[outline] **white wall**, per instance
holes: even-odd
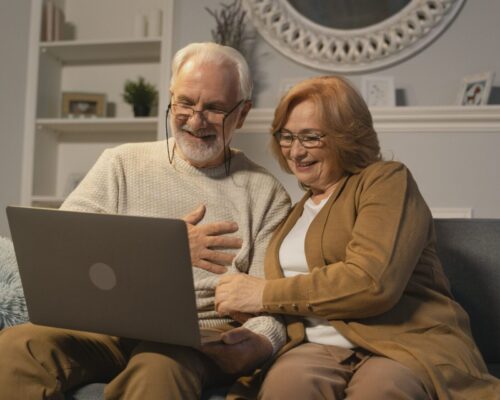
[[[379,133],[383,153],[387,156],[403,162],[411,169],[428,204],[433,208],[471,208],[473,217],[491,217],[500,218],[500,182],[497,177],[500,173],[498,150],[500,146],[500,130],[495,133],[477,134],[473,132],[456,134],[450,133]],[[405,90],[406,104],[410,106],[425,106],[454,105],[458,89],[463,76],[485,71],[496,71],[495,85],[500,86],[500,54],[498,50],[500,1],[494,0],[468,0],[450,27],[420,53],[397,65],[371,73],[370,75],[393,76],[397,87]],[[255,106],[262,108],[274,108],[279,97],[280,82],[284,79],[300,79],[326,73],[300,65],[280,54],[259,38],[257,50],[259,57],[257,68],[260,88]],[[201,0],[196,7],[192,1],[176,1],[175,6],[175,28],[174,51],[191,42],[210,40],[210,31],[215,25],[213,20],[203,7],[218,8],[220,0]],[[293,178],[283,173],[267,152],[268,138],[265,134],[245,134],[235,136],[235,145],[242,149],[256,161],[264,165],[285,184],[295,200],[302,194]],[[356,86],[360,84],[362,75],[349,75]]]
[[[484,133],[476,134],[471,132],[457,133],[379,133],[379,138],[385,159],[403,161],[409,168],[430,208],[435,210],[449,209],[454,212],[459,210],[470,209],[473,218],[500,218],[500,181],[498,177],[500,170],[500,158],[497,153],[500,148],[500,133]],[[285,173],[279,168],[269,152],[269,134],[261,133],[251,134],[243,133],[235,136],[233,143],[236,147],[243,149],[250,158],[269,169],[285,186],[294,201],[298,200],[303,194],[294,177]]]
[[[408,106],[451,105],[455,103],[456,95],[462,77],[469,74],[491,70],[497,72],[496,83],[500,87],[500,55],[498,43],[500,28],[498,21],[500,14],[500,0],[467,0],[461,11],[451,25],[437,39],[418,54],[397,65],[371,73],[368,75],[394,76],[396,87],[405,91]],[[259,37],[257,49],[259,59],[257,64],[253,66],[258,72],[260,90],[256,106],[265,108],[274,107],[277,101],[280,84],[283,79],[299,79],[327,73],[303,66],[285,57],[268,45]],[[177,0],[175,4],[175,30],[174,51],[192,41],[200,41],[211,40],[210,31],[215,25],[213,18],[206,12],[205,7],[214,9],[219,8],[220,0],[202,0],[196,1]],[[360,85],[362,74],[348,76],[356,85]]]
[[[381,142],[385,152],[392,152],[396,158],[408,164],[415,175],[425,197],[433,207],[472,207],[475,217],[500,217],[499,201],[500,185],[495,177],[500,173],[496,154],[500,144],[499,133],[477,134],[424,134],[381,134]],[[500,87],[500,53],[498,49],[500,0],[468,0],[451,27],[420,53],[404,62],[372,74],[394,76],[397,88],[406,89],[407,105],[418,106],[453,104],[461,77],[468,74],[490,70],[497,72],[496,85]],[[0,122],[0,235],[8,234],[4,211],[5,205],[19,202],[23,126],[30,9],[28,0],[0,0]],[[260,60],[256,66],[260,86],[256,107],[275,107],[281,80],[285,78],[299,79],[323,73],[300,65],[284,57],[260,39],[256,50]],[[205,7],[218,8],[222,0],[175,0],[173,51],[193,41],[206,41],[211,39],[210,31],[214,26],[214,19],[206,12]],[[237,139],[237,144],[283,179],[296,198],[300,193],[293,178],[281,173],[273,160],[261,150],[268,144],[264,134],[246,134]],[[361,75],[355,75],[350,78],[358,85]]]
[[[5,205],[18,203],[20,199],[21,175],[21,163],[23,136],[23,128],[27,62],[30,8],[30,2],[26,0],[0,0],[0,52],[1,56],[0,67],[0,236],[10,236],[5,214]]]

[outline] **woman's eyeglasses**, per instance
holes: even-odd
[[[321,133],[310,133],[300,134],[296,135],[289,132],[282,132],[278,131],[273,134],[276,140],[281,147],[291,147],[296,138],[304,148],[313,148],[321,146],[323,142],[322,138],[326,136],[325,134]]]

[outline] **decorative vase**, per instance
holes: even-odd
[[[150,105],[142,104],[134,104],[133,107],[134,116],[137,117],[145,117],[150,115],[151,108]]]

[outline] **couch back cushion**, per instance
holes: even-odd
[[[468,313],[470,317],[473,335],[486,363],[500,363],[500,219],[435,219],[438,253],[446,274],[450,281],[452,291],[456,299]]]

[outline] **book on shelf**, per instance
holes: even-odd
[[[48,42],[62,40],[64,35],[65,17],[63,10],[59,7],[51,0],[46,0],[43,4],[42,14],[41,33],[41,42]]]

